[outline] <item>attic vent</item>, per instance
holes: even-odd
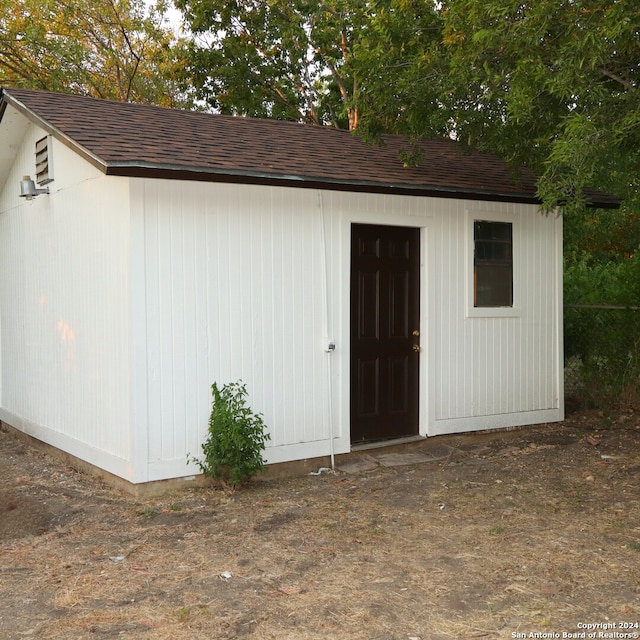
[[[51,158],[51,153],[50,136],[46,136],[36,142],[36,182],[40,185],[44,185],[53,181]]]

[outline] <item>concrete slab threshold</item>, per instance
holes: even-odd
[[[365,455],[353,458],[338,465],[336,469],[341,472],[353,474],[374,469],[379,466],[388,467],[397,467],[418,464],[438,462],[450,458],[455,452],[454,448],[445,444],[436,444],[435,446],[424,449],[420,452],[402,451],[374,454],[369,453]]]

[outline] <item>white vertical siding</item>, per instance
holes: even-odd
[[[425,227],[422,272],[423,357],[430,360],[422,367],[421,428],[423,435],[535,422],[559,417],[558,314],[559,225],[530,206],[280,188],[150,180],[138,180],[133,188],[142,203],[146,308],[143,323],[134,317],[134,334],[145,335],[148,347],[144,383],[148,420],[149,479],[195,471],[185,465],[186,452],[197,453],[206,434],[211,384],[242,379],[248,386],[251,407],[263,413],[272,435],[266,455],[270,462],[327,454],[332,429],[336,453],[349,449],[349,317],[350,223],[357,222]],[[506,317],[473,317],[470,313],[473,220],[494,216],[514,223],[515,311]],[[337,351],[328,358],[323,349],[328,337],[337,343]]]
[[[28,201],[17,197],[20,176],[34,173],[34,142],[45,133],[31,124],[2,193],[0,221],[0,312],[2,316],[2,417],[9,423],[115,473],[126,474],[131,451],[129,444],[129,408],[128,204],[127,180],[107,179],[54,140],[55,180],[49,186],[51,193]]]
[[[271,436],[269,455],[277,460],[278,449],[329,439],[326,357],[321,346],[326,324],[321,213],[316,192],[304,190],[148,180],[136,182],[143,199],[146,308],[144,325],[134,318],[134,331],[145,333],[148,345],[146,386],[150,480],[172,468],[185,470],[186,452],[197,454],[205,437],[211,398],[209,385],[241,380],[248,386],[251,408],[264,414]]]
[[[560,418],[562,410],[560,368],[559,364],[561,281],[561,225],[557,219],[540,214],[534,206],[510,204],[452,201],[441,204],[437,235],[442,240],[433,245],[436,266],[434,275],[430,338],[435,344],[434,377],[430,391],[435,405],[434,424],[429,427],[431,434],[501,426],[511,426]],[[472,224],[475,219],[497,219],[514,223],[514,309],[487,313],[472,309],[472,270],[473,248]]]

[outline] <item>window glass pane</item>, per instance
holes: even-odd
[[[508,223],[488,221],[474,221],[474,307],[513,307],[513,269],[512,240],[512,224]]]
[[[512,232],[512,227],[511,223],[494,222],[486,221],[475,221],[475,236],[477,240],[498,241],[511,242]]]

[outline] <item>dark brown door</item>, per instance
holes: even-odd
[[[419,357],[419,316],[420,230],[415,228],[352,224],[351,247],[351,442],[356,443],[418,434]]]

